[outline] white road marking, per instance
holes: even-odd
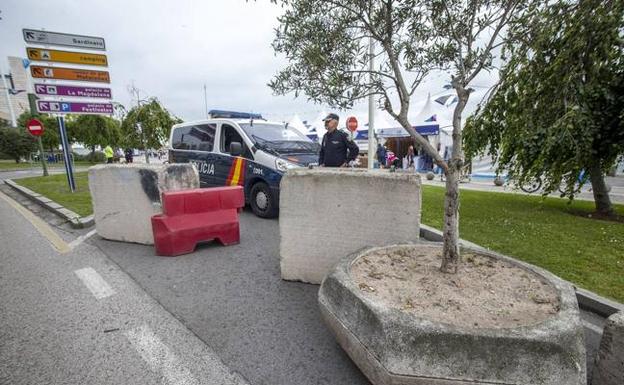
[[[80,236],[74,240],[69,243],[69,248],[73,249],[92,236],[96,234],[96,229],[95,229],[85,234]]]
[[[92,293],[97,299],[102,299],[111,296],[115,293],[114,289],[91,267],[80,269],[75,271],[75,273],[82,281],[85,285]]]
[[[144,325],[143,326],[127,331],[126,336],[133,346],[154,372],[158,372],[164,376],[168,384],[173,385],[191,385],[198,384],[197,379],[193,377],[192,373],[160,339],[148,326]]]

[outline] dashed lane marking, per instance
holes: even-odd
[[[45,237],[58,252],[62,254],[69,252],[71,249],[69,245],[44,221],[35,215],[33,213],[5,194],[0,191],[0,198],[5,201],[31,223],[40,234]]]
[[[130,330],[125,333],[129,341],[154,372],[160,373],[166,380],[169,385],[194,385],[199,383],[191,372],[148,326],[144,325],[143,326]]]
[[[75,271],[75,273],[96,298],[97,299],[101,299],[114,295],[115,291],[93,268],[89,267],[81,269]]]

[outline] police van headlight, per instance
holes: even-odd
[[[276,158],[275,163],[276,169],[282,172],[286,172],[289,168],[290,169],[298,167],[297,165],[280,158]]]

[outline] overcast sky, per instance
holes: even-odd
[[[203,85],[208,87],[208,108],[259,112],[273,119],[288,120],[296,112],[304,119],[314,119],[321,110],[330,109],[306,101],[306,97],[274,96],[266,84],[285,63],[280,57],[276,57],[270,45],[281,9],[267,0],[248,1],[240,0],[134,0],[130,1],[112,0],[103,1],[65,0],[44,1],[26,0],[2,0],[0,7],[0,57],[7,68],[6,56],[25,56],[25,45],[22,35],[22,28],[43,29],[52,31],[103,37],[106,41],[114,100],[128,106],[133,105],[127,87],[133,83],[141,90],[141,97],[156,96],[171,111],[185,120],[201,119],[205,116]],[[439,96],[446,79],[446,75],[436,74],[415,95],[413,115],[429,93]],[[481,78],[481,84],[489,85],[491,76]],[[366,104],[361,104],[355,108],[360,112],[366,112]]]

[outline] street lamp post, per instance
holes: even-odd
[[[368,101],[368,165],[368,169],[373,169],[374,165],[374,155],[376,147],[375,141],[374,120],[374,114],[375,112],[373,95],[371,94]],[[374,78],[372,72],[374,69],[374,46],[372,36],[369,41],[369,53],[370,57],[369,62],[369,70],[371,71],[369,74],[371,84]]]

